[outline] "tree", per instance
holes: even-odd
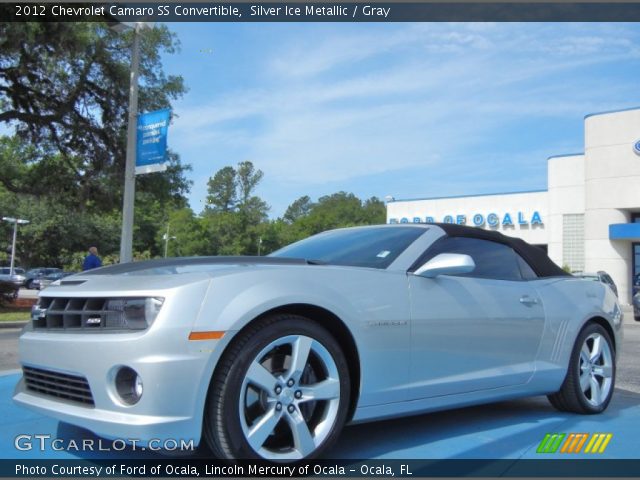
[[[261,170],[255,168],[252,162],[245,161],[238,164],[237,173],[238,195],[239,199],[238,209],[244,233],[250,237],[248,240],[249,250],[254,251],[253,247],[258,241],[258,236],[255,227],[266,220],[269,209],[268,204],[259,197],[254,194],[256,188],[262,179],[264,174]]]
[[[14,135],[0,137],[0,207],[5,215],[20,215],[33,221],[21,231],[18,249],[22,265],[75,265],[89,244],[97,244],[104,258],[111,258],[119,244],[126,138],[130,59],[132,32],[117,33],[101,23],[4,23],[0,24],[0,120]],[[177,154],[168,151],[169,164],[166,172],[137,177],[134,247],[137,258],[160,255],[163,249],[156,233],[166,225],[167,211],[186,208],[186,195],[192,183],[184,177],[189,166],[182,165]],[[161,62],[161,53],[173,53],[178,47],[177,38],[163,25],[141,32],[141,51],[139,107],[142,112],[168,107],[186,91],[181,77],[165,75]],[[2,225],[0,242],[4,242],[5,229]]]
[[[106,253],[118,249],[120,229],[120,217],[118,213],[104,214],[76,211],[71,215],[67,207],[48,197],[41,197],[18,195],[0,189],[0,210],[10,215],[28,219],[30,223],[20,227],[16,249],[17,265],[26,267],[43,266],[62,266],[68,263],[73,255],[78,252],[85,252],[90,245],[96,245],[102,253]],[[12,226],[4,222],[0,229],[3,249],[10,249]]]
[[[31,155],[22,156],[24,180],[20,183],[4,181],[5,188],[18,193],[39,194],[35,180],[43,174],[56,179],[58,187],[50,184],[51,193],[81,209],[96,205],[105,210],[120,207],[125,155],[130,59],[132,32],[116,33],[101,23],[20,23],[2,22],[0,26],[0,122],[14,128],[18,137],[38,150],[36,158]],[[169,108],[171,102],[186,91],[181,76],[165,76],[161,63],[161,52],[173,53],[178,45],[176,38],[164,25],[142,31],[139,106],[142,111]],[[174,180],[181,178],[182,170],[178,157],[172,159],[173,170],[165,177]],[[174,194],[182,195],[184,184],[169,182]],[[141,189],[156,187],[155,182],[142,182]]]
[[[256,170],[252,162],[248,161],[243,161],[238,164],[237,174],[238,194],[242,209],[242,204],[248,204],[250,199],[254,193],[255,189],[262,179],[264,174],[260,169]]]
[[[282,218],[270,223],[269,228],[265,228],[263,245],[265,253],[269,252],[288,244],[329,229],[361,225],[380,224],[385,223],[386,215],[386,209],[383,202],[375,197],[371,197],[363,202],[355,194],[344,192],[338,192],[334,194],[323,196],[315,203],[307,196],[300,197],[289,206]]]
[[[257,254],[260,237],[260,225],[267,221],[267,215],[269,208],[266,202],[255,194],[255,190],[263,177],[263,172],[255,168],[252,162],[245,161],[239,163],[235,169],[231,166],[227,166],[217,171],[208,183],[208,204],[203,213],[203,222],[204,228],[208,233],[210,254],[236,255],[247,254]]]
[[[215,173],[215,175],[209,179],[208,183],[207,208],[219,211],[227,212],[232,210],[237,204],[237,172],[232,166],[226,166]]]
[[[202,220],[194,215],[193,211],[189,208],[182,208],[169,213],[167,222],[169,227],[168,256],[180,256],[211,255],[210,244],[209,239]],[[157,242],[164,247],[164,236],[166,233],[166,226],[158,232]]]
[[[363,207],[364,212],[363,221],[366,224],[382,224],[386,223],[386,207],[383,201],[375,197],[371,197],[364,202]]]
[[[262,199],[254,195],[255,190],[263,177],[263,171],[256,169],[251,161],[245,161],[239,163],[236,169],[229,165],[217,171],[208,181],[207,207],[204,213],[208,214],[222,212],[234,212],[240,214],[243,221],[257,223],[266,220],[269,207]]]
[[[342,191],[334,194],[321,197],[311,210],[307,216],[301,218],[299,222],[302,227],[304,232],[309,235],[318,233],[328,229],[366,224],[361,200],[353,194]]]
[[[308,215],[315,205],[311,200],[309,196],[306,195],[299,198],[292,203],[287,209],[283,217],[283,220],[288,223],[293,223],[297,220]]]

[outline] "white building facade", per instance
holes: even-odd
[[[640,177],[640,108],[629,110],[594,114],[585,117],[584,153],[555,156],[548,159],[548,189],[542,191],[405,200],[392,200],[387,202],[387,223],[441,222],[462,224],[497,230],[507,235],[521,238],[530,243],[545,248],[554,262],[573,271],[595,272],[603,270],[611,275],[618,287],[621,303],[631,303],[634,282],[640,287]]]

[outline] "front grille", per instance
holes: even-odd
[[[77,402],[90,406],[94,406],[94,402],[90,388],[86,378],[78,376],[61,373],[38,368],[23,366],[23,374],[27,389],[36,392],[46,395],[73,401]]]
[[[94,331],[135,329],[145,328],[147,325],[128,324],[124,310],[124,302],[120,299],[98,298],[74,298],[52,297],[41,297],[32,310],[32,323],[34,329],[61,330],[71,330]]]

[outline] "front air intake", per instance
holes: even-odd
[[[88,382],[85,377],[61,373],[33,367],[23,366],[23,374],[26,386],[28,390],[45,395],[76,402],[93,407],[94,403],[93,397]]]

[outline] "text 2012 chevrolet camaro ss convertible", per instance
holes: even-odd
[[[13,397],[17,403],[109,438],[136,439],[143,443],[153,439],[205,440],[215,455],[226,459],[251,458],[285,461],[316,456],[334,442],[346,422],[361,422],[545,393],[557,409],[587,414],[603,412],[614,391],[616,360],[622,337],[622,315],[615,295],[606,285],[572,277],[556,266],[542,250],[495,232],[447,224],[413,225],[404,224],[343,229],[325,232],[284,248],[267,257],[215,257],[157,260],[118,265],[68,277],[42,292],[31,323],[20,338],[20,359],[24,372]]]

